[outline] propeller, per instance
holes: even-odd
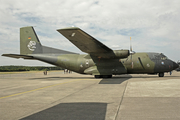
[[[130,38],[130,49],[131,61],[131,65],[132,69],[133,67],[132,55],[135,54],[135,51],[132,50],[132,46],[131,37]]]
[[[132,54],[135,54],[135,51],[132,50],[132,46],[131,37],[130,38],[130,53],[132,57]]]

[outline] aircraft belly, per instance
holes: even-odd
[[[89,59],[90,63],[88,68],[87,66],[85,70],[84,68],[84,72],[85,74],[100,75],[108,75],[119,74],[123,74],[127,73],[127,71],[125,67],[123,65],[119,60],[120,59],[99,59],[91,57],[93,58],[90,61]]]
[[[115,68],[111,67],[112,68],[105,67],[93,66],[91,67],[90,67],[85,70],[84,69],[84,73],[88,74],[97,75],[114,75],[123,74],[127,73],[127,70],[123,67],[116,68],[118,67]]]

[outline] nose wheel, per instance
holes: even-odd
[[[164,73],[159,73],[158,76],[160,77],[164,77]]]

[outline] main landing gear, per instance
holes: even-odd
[[[164,73],[159,73],[158,76],[160,77],[164,77]]]
[[[95,78],[112,78],[112,75],[94,75]]]

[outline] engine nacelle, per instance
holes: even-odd
[[[113,52],[116,58],[127,58],[130,54],[129,50],[113,50]]]

